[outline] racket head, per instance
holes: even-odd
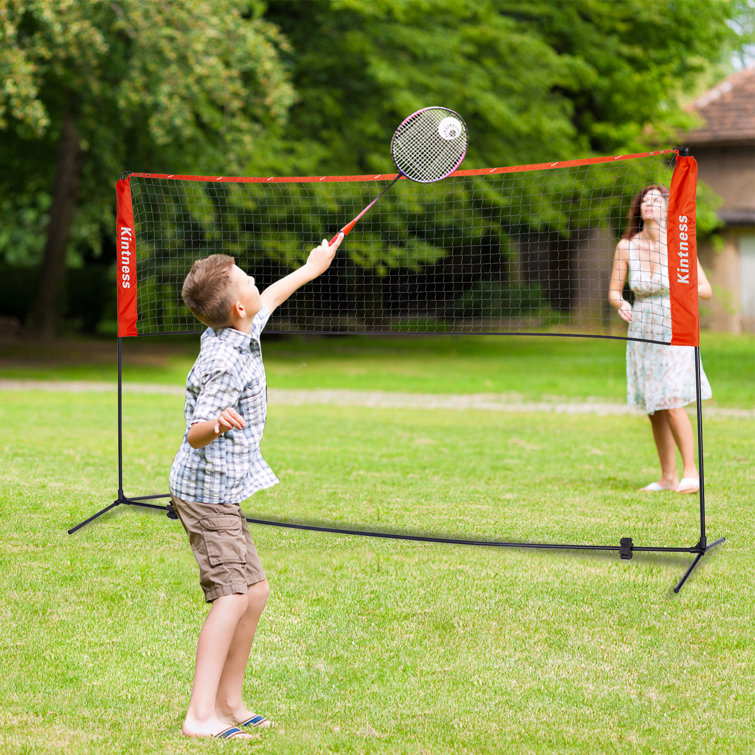
[[[462,117],[454,111],[444,107],[433,106],[421,109],[411,115],[401,123],[394,133],[391,144],[391,152],[394,163],[399,171],[408,178],[418,183],[431,183],[447,177],[457,169],[465,157],[468,144],[468,133],[466,125]]]

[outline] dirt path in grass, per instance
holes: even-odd
[[[444,410],[474,410],[508,412],[544,412],[568,414],[623,415],[638,414],[623,404],[606,402],[600,399],[587,399],[580,401],[557,396],[548,396],[538,401],[529,401],[517,393],[441,394],[405,393],[378,391],[320,389],[302,390],[270,387],[268,395],[270,405],[300,405],[311,404],[384,408]],[[0,391],[38,390],[59,393],[116,393],[115,383],[87,381],[48,381],[0,379]],[[183,387],[136,383],[124,383],[124,394],[148,394],[183,395]],[[755,420],[755,409],[727,408],[705,405],[704,415]]]

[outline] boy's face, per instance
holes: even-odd
[[[239,302],[244,305],[247,315],[247,319],[251,320],[261,309],[262,303],[259,291],[252,276],[248,275],[240,268],[235,264],[231,274],[231,280],[236,288],[236,295]]]

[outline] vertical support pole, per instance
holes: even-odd
[[[667,229],[670,300],[672,334],[671,345],[694,347],[699,479],[700,519],[700,540],[696,548],[705,553],[707,545],[706,531],[702,415],[699,304],[697,272],[696,204],[697,164],[686,147],[678,147],[676,164],[672,178],[670,191]]]
[[[704,460],[703,443],[702,405],[701,384],[701,365],[700,348],[699,345],[694,347],[696,390],[697,428],[698,452],[699,486],[700,512],[700,547],[704,549],[707,547],[705,512]]]
[[[125,497],[123,489],[123,438],[122,415],[122,337],[117,337],[117,360],[118,364],[117,373],[117,413],[118,435],[118,501],[124,501]]]

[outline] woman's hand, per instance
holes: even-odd
[[[631,323],[633,318],[633,313],[632,306],[629,301],[623,300],[617,309],[619,316],[628,323]]]

